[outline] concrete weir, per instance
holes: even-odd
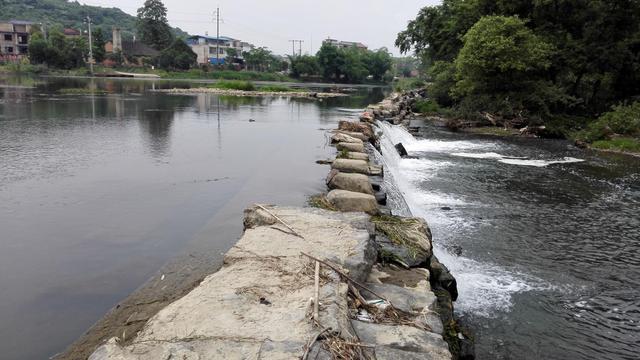
[[[140,332],[126,342],[114,337],[94,351],[89,360],[167,359],[453,359],[450,345],[442,337],[447,330],[438,314],[439,298],[432,290],[431,265],[433,261],[430,230],[423,220],[388,216],[389,210],[380,204],[385,197],[375,179],[382,175],[384,169],[369,162],[364,149],[377,143],[370,124],[341,122],[332,142],[350,158],[335,160],[327,183],[332,192],[315,203],[318,207],[297,208],[266,205],[255,205],[245,210],[243,235],[235,246],[225,255],[223,268],[207,277],[191,292],[161,310],[147,322]]]

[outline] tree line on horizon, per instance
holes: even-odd
[[[324,43],[316,54],[290,57],[292,76],[296,78],[320,78],[326,81],[330,81],[350,83],[362,83],[367,81],[380,82],[389,82],[393,76],[390,72],[393,60],[387,49],[383,48],[375,51],[354,47],[340,48],[328,43]]]

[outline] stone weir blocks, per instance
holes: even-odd
[[[245,211],[245,231],[238,243],[225,255],[223,268],[204,279],[198,287],[151,318],[134,339],[125,345],[115,337],[91,354],[90,360],[165,359],[301,359],[306,352],[308,358],[330,359],[336,356],[336,344],[348,347],[371,359],[450,359],[451,355],[441,335],[442,323],[434,314],[435,300],[429,285],[428,271],[416,285],[403,287],[383,282],[389,275],[378,269],[374,226],[368,215],[360,212],[343,213],[319,209],[264,206],[254,206]],[[377,294],[368,293],[361,287],[360,292],[367,301],[380,302],[382,296],[407,317],[399,324],[369,320],[359,321],[357,303],[352,293],[355,282],[367,287]],[[318,317],[311,320],[315,296],[314,263],[311,257],[332,264],[350,279],[344,277],[329,267],[322,265],[319,275]]]

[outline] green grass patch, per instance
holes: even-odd
[[[412,239],[417,238],[417,233],[422,233],[422,224],[418,219],[410,218],[404,218],[396,216],[382,215],[372,216],[371,221],[376,225],[376,230],[387,236],[391,242],[397,245],[405,247],[413,258],[417,258],[419,254],[424,253],[426,249],[422,249],[419,244],[413,242]],[[421,234],[419,236],[425,235],[427,234]]]
[[[607,140],[602,140],[596,141],[592,143],[592,147],[596,149],[609,150],[617,151],[628,152],[640,153],[640,139],[634,138],[624,137]]]
[[[166,79],[209,79],[214,80],[219,79],[230,80],[253,81],[267,81],[290,82],[296,82],[296,80],[282,74],[262,72],[246,71],[217,70],[205,71],[201,69],[192,69],[187,71],[155,71],[153,72]]]
[[[341,159],[348,159],[349,157],[349,151],[345,149],[343,149],[337,154],[336,158]]]
[[[208,86],[212,88],[231,90],[252,91],[256,91],[256,86],[252,82],[248,81],[240,81],[234,80],[228,81],[220,81]]]
[[[326,196],[322,195],[315,195],[309,197],[308,202],[309,206],[316,208],[325,209],[325,210],[334,211],[338,211],[338,209],[333,206],[327,199]]]

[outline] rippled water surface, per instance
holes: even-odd
[[[277,98],[241,98],[209,95],[169,95],[151,92],[154,88],[190,85],[163,82],[110,80],[6,79],[0,79],[0,360],[45,359],[62,350],[114,305],[139,286],[174,256],[181,254],[216,263],[241,233],[242,209],[255,202],[303,205],[308,195],[323,191],[327,168],[314,164],[317,159],[326,159],[333,150],[327,146],[323,129],[334,128],[337,120],[383,97],[382,89],[363,89],[349,98],[328,100],[323,102]],[[98,88],[101,95],[62,95],[61,88]]]
[[[577,149],[566,142],[532,139],[502,139],[493,137],[451,133],[436,127],[427,127],[417,139],[399,127],[381,123],[384,132],[383,145],[384,161],[411,212],[428,220],[433,230],[437,256],[457,277],[460,295],[455,308],[464,321],[476,333],[478,359],[640,359],[640,159],[626,156],[594,153]],[[400,159],[392,147],[400,141],[405,145],[412,159]],[[402,212],[406,210],[398,200],[395,211]]]

